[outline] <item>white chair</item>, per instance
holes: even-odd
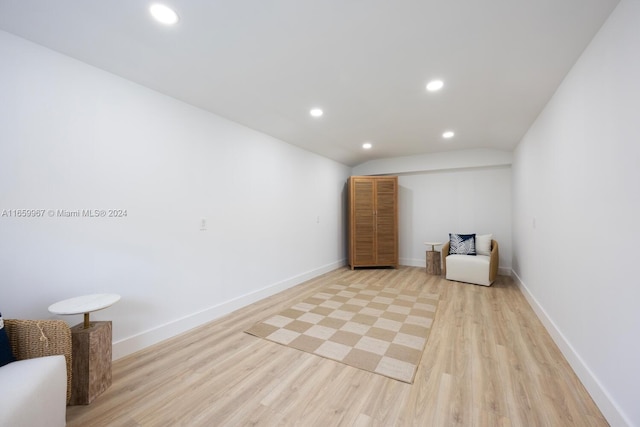
[[[443,273],[448,281],[449,280],[475,284],[486,286],[490,286],[495,280],[498,274],[499,258],[498,245],[497,241],[492,239],[491,246],[490,255],[458,255],[454,254],[448,255],[450,244],[448,241],[442,248],[443,263]]]
[[[66,407],[70,397],[72,366],[72,340],[70,327],[63,320],[26,320],[4,319],[4,324],[16,361],[0,367],[0,382],[4,393],[0,401],[0,426],[39,427],[43,426],[62,427],[66,425]]]

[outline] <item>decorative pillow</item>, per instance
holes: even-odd
[[[16,360],[13,354],[7,334],[4,328],[4,321],[0,312],[0,367],[12,362]]]
[[[491,246],[492,234],[486,234],[484,235],[476,235],[475,239],[476,249],[477,255],[482,255],[491,256]]]
[[[449,254],[470,255],[476,256],[475,234],[453,234],[449,233],[450,241]]]

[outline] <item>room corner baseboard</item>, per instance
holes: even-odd
[[[558,347],[601,411],[608,422],[612,426],[631,426],[632,424],[627,418],[609,394],[583,360],[536,299],[515,271],[512,270],[510,274],[532,308]]]
[[[255,291],[224,302],[192,314],[171,321],[130,337],[114,342],[112,349],[113,360],[117,360],[155,344],[217,319],[236,310],[321,275],[346,265],[346,258],[303,273]]]
[[[512,276],[512,269],[509,267],[499,267],[498,270],[498,274],[502,276]]]

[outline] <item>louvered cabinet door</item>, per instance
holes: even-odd
[[[365,178],[353,178],[350,187],[351,203],[351,214],[350,262],[350,266],[361,266],[374,265],[376,261],[375,234],[375,191],[374,183],[371,179]]]
[[[397,267],[398,262],[397,220],[397,177],[390,178],[380,178],[376,179],[376,240],[376,264],[381,265]]]
[[[397,247],[397,177],[350,177],[349,182],[349,264],[352,269],[356,267],[391,266],[396,268],[398,264]]]

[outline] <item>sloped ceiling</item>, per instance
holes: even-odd
[[[325,0],[321,1],[279,0],[174,0],[165,2],[180,14],[178,25],[168,27],[151,20],[148,10],[151,2],[135,0],[0,0],[0,29],[22,37],[231,120],[351,166],[373,159],[479,148],[513,150],[576,60],[616,5],[619,0],[384,0]],[[424,85],[435,77],[446,83],[441,92],[427,93]],[[311,107],[321,107],[325,114],[317,119],[308,115]],[[453,130],[456,136],[446,142],[441,135],[446,130]],[[371,151],[360,148],[366,140],[373,144]]]

